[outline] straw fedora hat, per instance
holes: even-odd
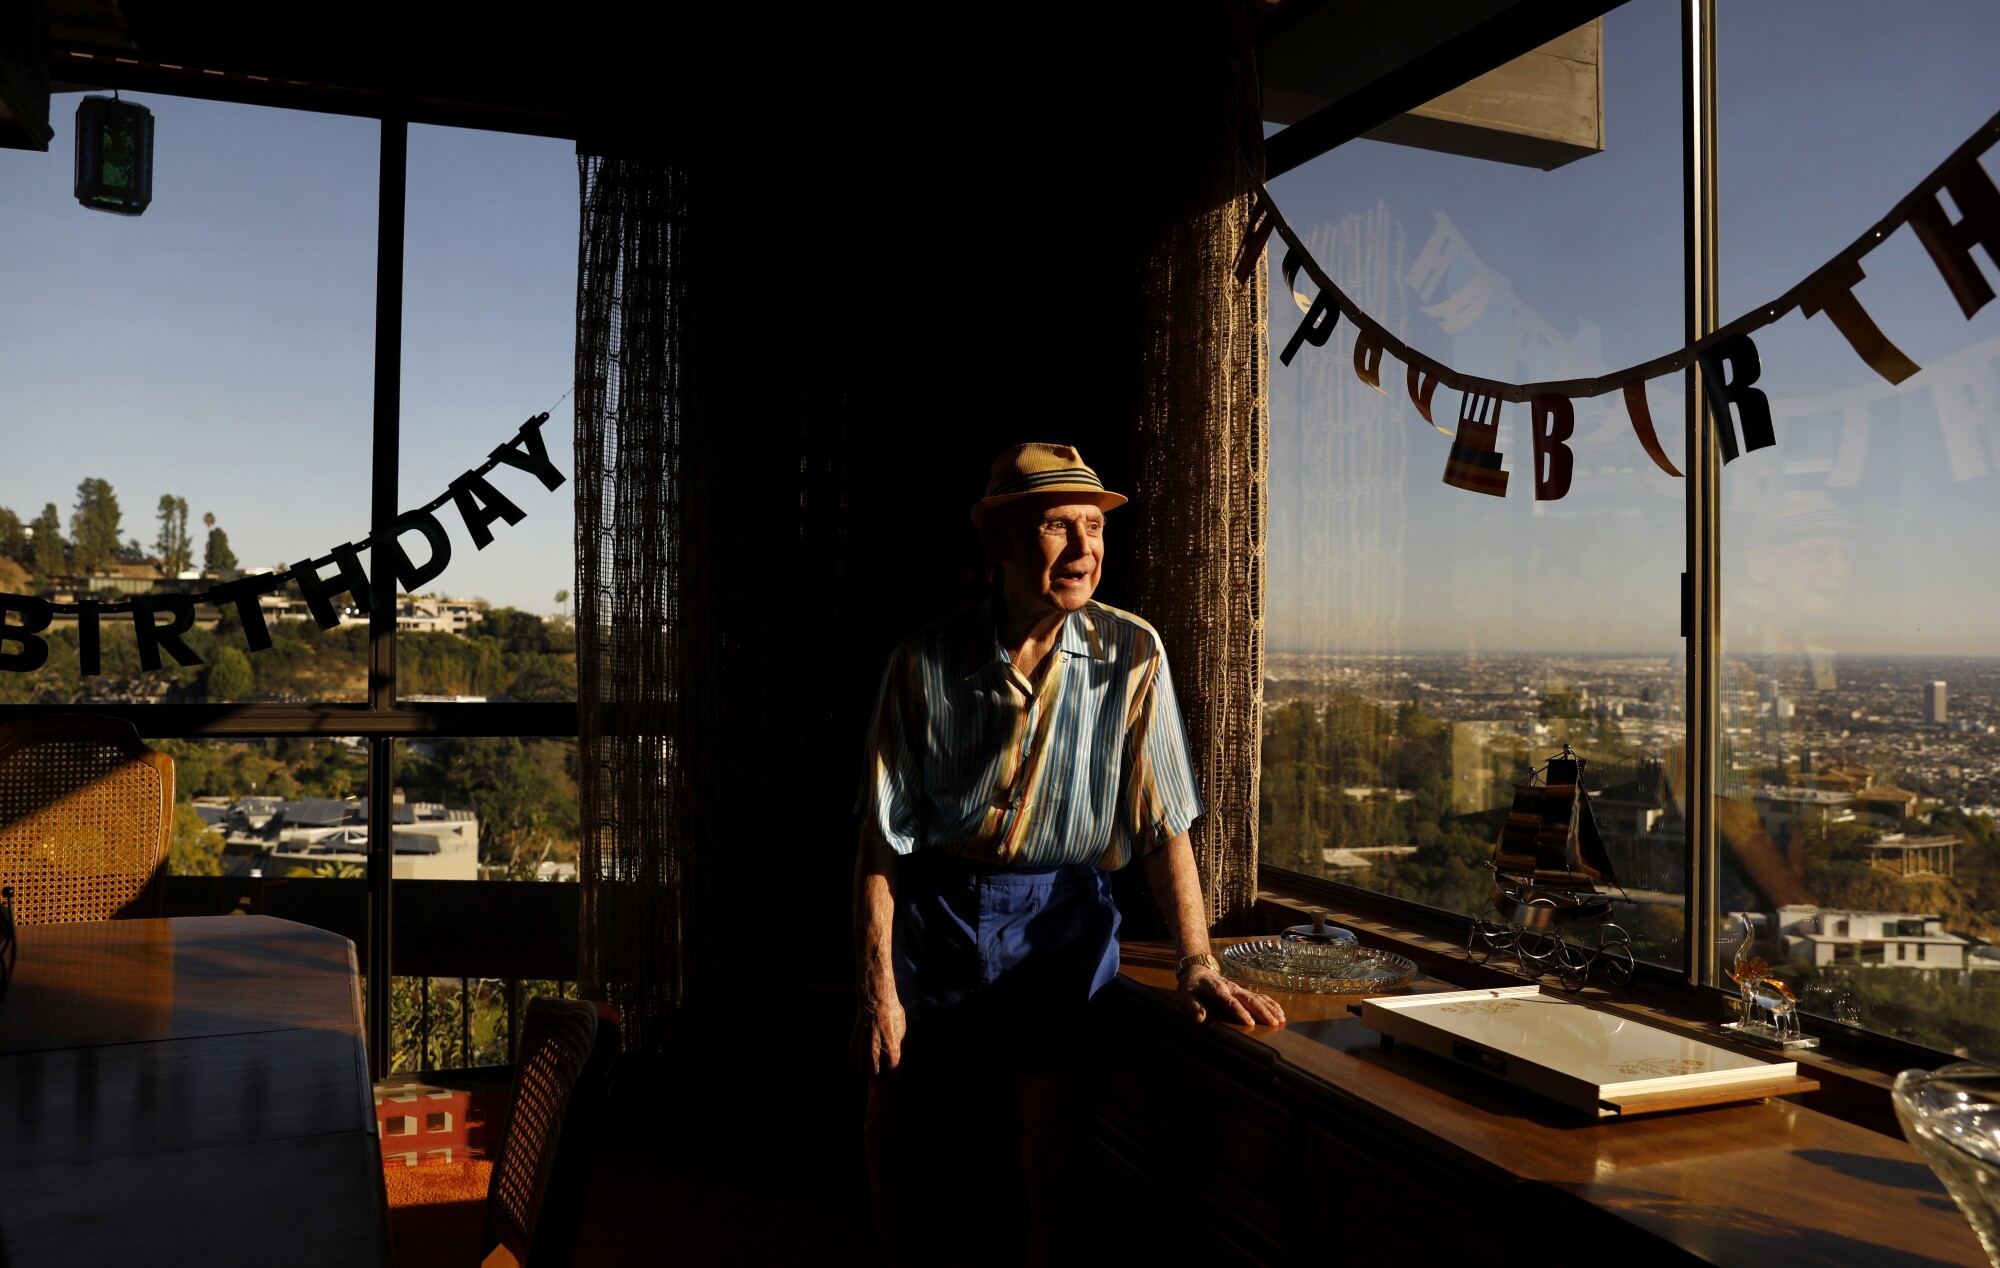
[[[1004,450],[992,463],[984,496],[970,508],[970,516],[976,524],[994,507],[1029,496],[1055,493],[1074,494],[1074,501],[1091,503],[1106,511],[1127,503],[1128,497],[1105,489],[1097,473],[1083,461],[1078,450],[1068,445],[1029,442]]]

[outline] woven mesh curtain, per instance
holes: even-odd
[[[658,160],[579,155],[581,210],[576,381],[576,515],[581,911],[580,974],[585,992],[618,1007],[629,1050],[662,1053],[687,988],[686,949],[700,922],[696,895],[705,892],[693,843],[708,840],[712,800],[698,793],[711,782],[716,754],[711,692],[683,688],[709,680],[713,638],[710,460],[706,427],[695,426],[695,337],[688,295],[696,285],[687,174]]]
[[[1159,629],[1168,648],[1206,808],[1191,834],[1212,921],[1227,930],[1245,926],[1256,892],[1262,695],[1267,446],[1265,272],[1261,265],[1240,283],[1234,271],[1249,220],[1250,175],[1262,173],[1261,133],[1250,47],[1236,4],[1218,2],[1190,24],[1189,47],[1172,113],[1181,122],[1175,152],[1186,161],[1139,264],[1144,307],[1140,398],[1134,449],[1136,496],[1127,528],[1136,545],[1134,607]]]

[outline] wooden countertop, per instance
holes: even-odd
[[[1347,1010],[1361,998],[1271,991],[1287,1011],[1288,1024],[1280,1028],[1211,1023],[1217,1042],[1236,1049],[1246,1042],[1267,1055],[1283,1075],[1338,1111],[1422,1137],[1428,1145],[1493,1174],[1496,1184],[1532,1182],[1573,1196],[1717,1265],[1869,1266],[1987,1265],[1986,1257],[1965,1219],[1930,1170],[1903,1139],[1885,1136],[1782,1099],[1631,1119],[1593,1120],[1405,1045],[1387,1045]],[[1161,943],[1135,943],[1124,946],[1121,977],[1161,1004],[1174,989],[1172,950]],[[1455,989],[1437,979],[1419,978],[1409,990]]]

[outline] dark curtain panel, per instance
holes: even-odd
[[[1248,224],[1251,177],[1262,177],[1262,145],[1252,48],[1237,0],[1176,7],[1177,22],[1159,24],[1145,99],[1153,103],[1147,240],[1140,249],[1141,336],[1139,398],[1132,445],[1135,489],[1131,529],[1136,544],[1132,606],[1158,627],[1169,653],[1206,809],[1191,833],[1212,919],[1226,932],[1244,928],[1256,892],[1263,663],[1263,616],[1267,454],[1265,273],[1261,262],[1242,283],[1234,273]]]
[[[712,506],[707,429],[694,424],[698,411],[693,292],[698,276],[687,173],[659,160],[579,156],[581,194],[576,381],[576,540],[582,915],[582,991],[618,1007],[629,1049],[664,1052],[687,982],[686,947],[699,934],[703,860],[697,846],[711,837],[714,696],[691,686],[712,672],[714,606],[705,599],[717,561],[708,530]]]

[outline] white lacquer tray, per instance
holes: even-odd
[[[1590,1115],[1609,1117],[1757,1099],[1816,1089],[1818,1083],[1799,1077],[1796,1062],[1743,1054],[1529,986],[1365,1000],[1360,1009],[1364,1024],[1396,1040],[1490,1074]]]

